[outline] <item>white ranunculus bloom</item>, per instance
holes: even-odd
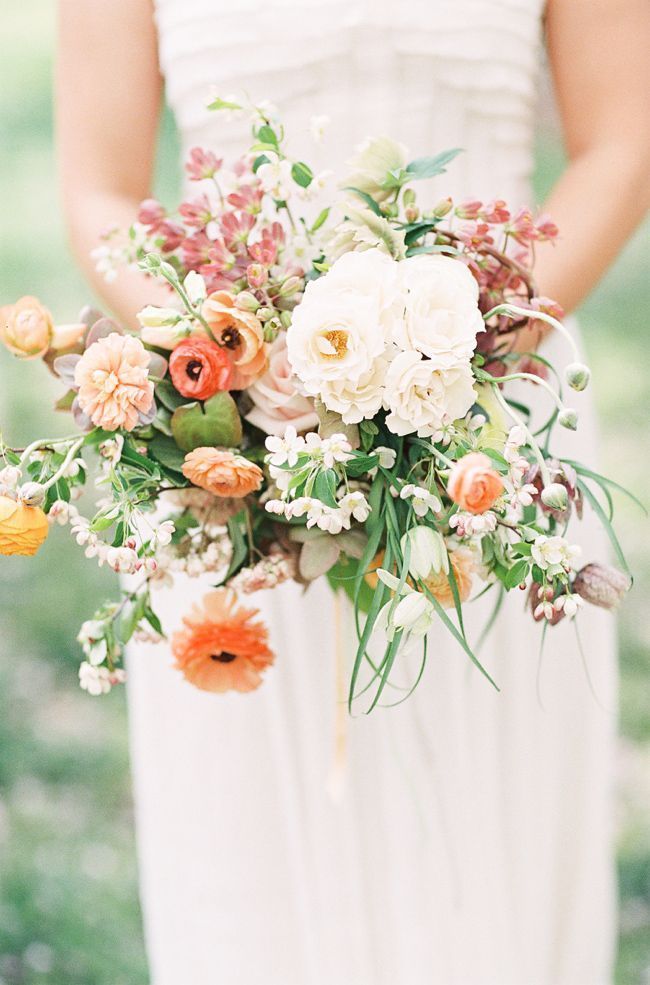
[[[477,282],[465,264],[454,258],[438,255],[415,255],[399,264],[400,277],[405,293],[405,318],[395,323],[394,343],[405,351],[416,350],[440,362],[451,365],[461,360],[469,360],[476,347],[476,334],[484,329],[484,323],[478,306],[479,290]]]
[[[345,381],[352,385],[371,371],[377,358],[384,353],[389,339],[395,330],[394,322],[402,317],[403,309],[397,263],[378,250],[369,250],[363,253],[349,253],[340,258],[326,275],[308,285],[301,303],[293,312],[292,323],[287,333],[288,358],[293,369],[310,395],[320,394],[330,383]]]
[[[386,425],[393,433],[404,435],[416,432],[421,437],[431,437],[447,422],[463,417],[475,401],[474,380],[469,363],[464,361],[448,366],[439,367],[434,360],[424,359],[418,351],[400,352],[390,365],[386,378],[385,393],[385,406],[389,413],[386,419]]]

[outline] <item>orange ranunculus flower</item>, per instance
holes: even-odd
[[[262,484],[263,474],[259,467],[242,456],[234,454],[230,451],[208,447],[198,447],[186,455],[182,469],[184,475],[194,485],[207,490],[218,496],[240,498],[258,490]]]
[[[456,581],[460,601],[465,603],[471,592],[473,576],[476,571],[476,560],[472,551],[465,547],[460,547],[449,553],[449,559]],[[454,604],[453,594],[447,575],[443,570],[436,574],[432,574],[423,582],[430,592],[444,608],[452,608]]]
[[[268,347],[265,342],[262,323],[253,313],[241,310],[235,306],[235,297],[227,291],[217,291],[210,294],[202,305],[202,314],[218,342],[229,351],[235,370],[234,378],[231,384],[232,389],[245,389],[265,373],[268,365]]]
[[[264,624],[254,619],[259,611],[236,606],[236,593],[230,589],[220,589],[206,594],[201,606],[194,606],[190,615],[183,619],[184,628],[173,634],[172,650],[178,668],[189,682],[202,690],[221,693],[231,690],[246,692],[256,689],[262,682],[262,673],[274,660],[274,655],[268,646],[268,630]]]
[[[49,527],[46,515],[40,507],[34,506],[29,506],[5,496],[0,496],[0,554],[8,556],[15,555],[34,556],[48,535]]]
[[[219,391],[229,390],[234,373],[232,363],[226,351],[214,342],[206,338],[184,338],[172,352],[169,361],[169,369],[173,384],[182,396],[199,400],[206,400]]]
[[[465,510],[474,514],[480,514],[488,510],[504,490],[502,479],[492,466],[489,458],[485,454],[473,452],[466,455],[455,464],[451,472],[447,487],[447,491],[452,500]]]
[[[54,327],[51,314],[35,297],[25,296],[12,305],[5,306],[0,313],[0,338],[10,352],[18,357],[31,358],[43,356],[50,346]]]

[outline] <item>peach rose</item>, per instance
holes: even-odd
[[[150,356],[140,340],[135,337],[114,332],[92,344],[81,357],[75,367],[75,383],[79,388],[78,397],[79,405],[95,426],[110,430],[122,429],[131,430],[137,425],[140,413],[145,413],[151,409],[154,398],[154,387],[148,376]]]
[[[473,576],[476,571],[476,562],[474,554],[469,548],[461,547],[449,553],[450,564],[455,577],[460,601],[465,602],[469,597],[472,587]],[[430,592],[445,609],[454,607],[454,598],[448,578],[443,570],[424,579],[424,583]]]
[[[318,416],[314,410],[312,400],[297,391],[291,366],[288,360],[286,334],[282,331],[270,346],[268,368],[265,374],[247,390],[255,406],[246,417],[248,421],[268,434],[282,436],[288,424],[292,424],[298,432],[316,429],[318,422]]]
[[[0,554],[7,556],[16,555],[34,556],[48,535],[49,527],[46,515],[40,507],[30,506],[5,496],[0,496]]]
[[[0,320],[0,338],[10,352],[18,357],[31,358],[43,356],[50,346],[54,327],[50,312],[34,297],[25,296],[12,305],[5,306],[2,310]]]
[[[253,313],[241,310],[235,306],[235,296],[226,291],[218,291],[210,294],[202,304],[202,314],[219,343],[229,350],[235,371],[235,377],[231,385],[232,389],[246,389],[265,372],[268,363],[267,346],[265,342],[262,323]]]
[[[234,373],[232,364],[225,350],[207,338],[188,338],[181,341],[172,352],[169,362],[169,370],[174,386],[182,396],[199,400],[206,400],[219,391],[229,390]]]
[[[447,487],[447,491],[452,500],[465,510],[474,514],[480,514],[488,510],[504,490],[502,479],[492,466],[489,458],[483,453],[469,453],[459,460],[454,466],[451,472]]]
[[[242,456],[236,455],[229,451],[210,447],[199,447],[187,454],[182,468],[183,474],[193,484],[218,496],[240,498],[260,489],[263,477],[263,473],[259,467]]]

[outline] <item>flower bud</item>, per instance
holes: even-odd
[[[433,606],[426,596],[418,592],[408,592],[398,603],[393,614],[393,624],[396,629],[401,629],[419,636],[424,636],[432,624],[434,616]]]
[[[565,510],[568,506],[568,495],[566,487],[559,483],[551,483],[542,490],[541,495],[542,503],[546,506],[556,510]]]
[[[568,365],[565,370],[565,377],[568,384],[571,388],[579,392],[585,390],[590,380],[591,372],[587,365],[581,363],[575,362]]]
[[[453,206],[452,198],[446,198],[437,203],[432,210],[432,214],[434,218],[442,218],[448,214]]]
[[[281,285],[279,292],[281,297],[289,297],[302,289],[303,283],[302,279],[296,276],[291,276]]]
[[[573,431],[577,430],[578,419],[578,415],[575,409],[565,407],[559,414],[557,420],[561,426]]]
[[[415,206],[412,205],[405,208],[405,217],[407,222],[411,223],[415,222],[419,219],[420,215],[420,210]]]
[[[42,484],[35,482],[28,482],[19,487],[18,492],[19,499],[27,506],[41,506],[45,499],[46,491]]]
[[[290,311],[282,311],[280,314],[280,321],[282,326],[285,330],[289,328],[292,320]]]
[[[259,309],[260,303],[250,291],[243,291],[238,294],[235,297],[234,303],[237,308],[254,313]]]
[[[21,472],[19,468],[15,466],[7,466],[0,471],[0,486],[3,486],[9,489],[15,489],[21,478]]]
[[[275,312],[274,312],[273,308],[267,306],[263,306],[258,309],[256,313],[258,318],[262,321],[267,321],[274,316]]]
[[[408,188],[404,190],[402,198],[404,206],[407,207],[414,205],[416,200],[416,196],[415,192],[412,188]]]
[[[410,546],[409,563],[409,572],[415,579],[426,579],[433,573],[438,573],[442,570],[448,571],[448,557],[444,541],[440,534],[426,526],[414,526],[402,538],[401,542],[402,550],[405,554],[407,542]]]
[[[268,273],[265,267],[260,263],[252,263],[248,265],[246,272],[247,279],[250,286],[257,289],[262,287],[268,279]]]
[[[616,607],[630,587],[630,581],[627,575],[612,566],[598,563],[590,563],[583,567],[577,574],[573,582],[572,590],[586,601],[594,605],[610,610]]]
[[[136,317],[139,323],[142,328],[151,327],[169,326],[174,324],[180,320],[181,316],[178,310],[170,307],[159,307],[152,305],[147,305],[137,313]]]

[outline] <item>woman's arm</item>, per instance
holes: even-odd
[[[157,43],[151,0],[59,0],[59,35],[56,86],[56,107],[59,163],[65,212],[73,250],[92,285],[123,322],[133,324],[135,313],[147,303],[164,302],[164,289],[136,272],[124,271],[110,285],[96,272],[89,252],[98,245],[103,231],[116,225],[125,229],[133,222],[139,202],[150,194],[162,89],[157,57]]]
[[[560,235],[556,244],[539,244],[536,251],[535,276],[540,293],[559,301],[567,312],[575,308],[594,287],[650,207],[650,124],[648,102],[650,91],[650,0],[548,0],[546,29],[548,50],[569,163],[544,206],[560,229]],[[521,351],[529,349],[533,338],[518,338],[516,347]]]

